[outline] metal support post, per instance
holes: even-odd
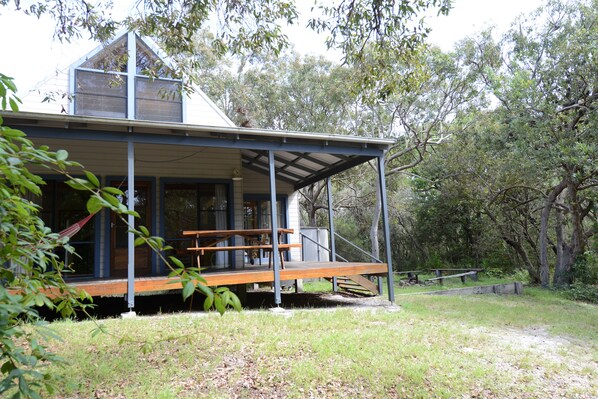
[[[271,252],[274,276],[274,284],[275,304],[280,307],[281,301],[281,292],[280,269],[280,262],[278,246],[278,224],[277,215],[276,192],[276,176],[274,155],[274,151],[270,150],[268,153],[269,159],[269,175],[270,191],[271,213],[271,219],[272,237],[271,242],[272,248],[272,252]]]
[[[379,156],[377,160],[378,166],[378,182],[380,190],[382,218],[384,227],[384,236],[386,252],[386,258],[388,269],[387,277],[388,289],[388,297],[389,301],[394,303],[394,279],[392,261],[392,256],[390,238],[390,230],[387,205],[387,196],[385,176],[384,156]]]
[[[333,216],[332,197],[332,190],[331,179],[329,176],[326,180],[327,190],[327,199],[329,224],[330,244],[330,261],[335,263],[336,259],[335,234],[334,220]],[[335,292],[339,291],[338,290],[337,277],[336,276],[332,278],[333,290]]]
[[[127,280],[127,300],[129,311],[132,311],[135,305],[134,285],[135,269],[135,248],[134,244],[135,238],[133,232],[128,232],[128,257]],[[128,177],[128,186],[127,205],[129,211],[134,211],[135,195],[134,152],[134,145],[133,141],[128,141]],[[127,218],[129,229],[133,229],[135,225],[135,221],[133,215],[129,214]]]

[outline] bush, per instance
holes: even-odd
[[[598,284],[598,253],[591,251],[587,251],[582,256],[577,259],[575,264],[573,273],[574,281],[577,282],[588,285],[593,285]]]
[[[563,292],[563,295],[567,298],[572,300],[598,304],[598,285],[592,285],[576,282]]]
[[[524,284],[529,285],[531,282],[529,271],[524,269],[518,269],[508,276],[509,278],[514,280],[515,281],[521,282]]]
[[[506,277],[506,272],[501,268],[485,268],[484,273],[488,278],[496,278],[501,279]]]

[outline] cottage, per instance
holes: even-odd
[[[209,285],[240,285],[265,282],[273,283],[276,304],[280,304],[280,281],[306,278],[352,276],[389,276],[388,295],[393,300],[391,263],[336,262],[334,234],[330,235],[330,258],[325,262],[302,262],[302,241],[297,190],[370,160],[377,160],[380,167],[379,182],[382,186],[387,254],[390,247],[386,216],[383,159],[390,142],[386,140],[312,133],[290,132],[236,127],[200,89],[190,96],[180,94],[181,81],[170,77],[168,66],[155,45],[133,33],[124,33],[106,47],[100,47],[75,63],[67,70],[47,80],[40,92],[28,95],[20,113],[3,112],[5,124],[23,130],[35,143],[48,145],[52,150],[67,149],[71,159],[79,161],[101,178],[103,184],[121,188],[126,194],[122,201],[142,216],[134,222],[165,238],[180,259],[188,265],[201,265]],[[111,213],[103,211],[91,218],[71,240],[80,257],[69,260],[75,270],[69,281],[84,288],[92,295],[125,295],[132,310],[136,293],[173,289],[164,266],[149,248],[133,246],[125,225]],[[84,194],[70,189],[59,176],[44,175],[47,182],[40,200],[44,220],[55,231],[63,230],[86,217]],[[60,91],[70,93],[58,102],[42,102],[43,92]],[[158,78],[149,79],[142,71],[158,66]]]

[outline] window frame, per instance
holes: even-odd
[[[129,61],[125,71],[114,71],[89,68],[83,66],[87,61],[106,50],[106,47],[100,46],[71,66],[69,72],[69,92],[72,97],[69,107],[69,113],[75,115],[97,117],[105,117],[103,116],[79,114],[77,104],[77,95],[76,76],[78,71],[82,71],[106,74],[120,75],[124,77],[124,83],[126,92],[125,103],[126,101],[125,119],[140,120],[169,123],[186,123],[186,97],[182,91],[184,83],[183,79],[174,79],[168,76],[163,76],[157,77],[154,81],[162,80],[172,82],[176,82],[181,86],[180,101],[176,103],[180,106],[180,120],[176,121],[159,119],[139,119],[136,112],[137,104],[136,78],[149,79],[149,77],[141,73],[137,73],[137,44],[139,40],[141,46],[148,49],[168,68],[168,63],[159,55],[160,51],[156,46],[134,33],[130,32],[124,34],[127,52],[133,57],[134,62]],[[118,36],[110,45],[118,42],[124,36]]]
[[[65,273],[64,276],[65,280],[73,281],[80,280],[84,280],[92,278],[99,278],[101,266],[100,262],[102,249],[101,246],[101,224],[102,212],[98,213],[89,221],[86,223],[93,223],[93,240],[79,241],[69,241],[70,245],[93,244],[93,256],[91,260],[93,263],[93,272],[90,274],[79,274]],[[39,175],[46,183],[50,182],[54,183],[65,183],[67,179],[62,175],[51,174],[47,175]],[[53,228],[54,228],[56,215],[56,195],[55,184],[54,186],[53,197],[52,222],[52,226],[47,226]],[[84,177],[80,175],[74,175],[75,178]],[[82,208],[84,212],[88,211],[84,208]],[[53,232],[57,233],[62,230]]]
[[[226,215],[227,215],[227,229],[232,229],[234,225],[234,212],[235,208],[234,199],[234,187],[231,180],[221,179],[197,178],[188,178],[165,177],[160,178],[159,189],[159,201],[160,205],[159,214],[159,233],[165,240],[169,239],[166,235],[165,210],[165,195],[166,185],[171,184],[193,184],[197,185],[202,184],[221,184],[226,185],[227,195],[227,203],[228,207]],[[161,273],[169,272],[163,261],[159,261],[158,270]],[[235,256],[229,257],[231,269],[235,269],[236,265]],[[185,240],[187,238],[175,238],[172,240]],[[198,208],[198,216],[200,211]]]

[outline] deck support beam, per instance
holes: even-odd
[[[394,303],[394,278],[392,262],[392,253],[390,239],[390,230],[387,203],[387,195],[385,173],[385,156],[379,156],[377,160],[378,166],[378,182],[380,190],[381,208],[382,217],[384,228],[384,236],[386,257],[388,272],[387,280],[388,286],[388,297],[389,301]]]
[[[332,194],[332,190],[331,177],[326,178],[327,192],[327,199],[328,213],[329,223],[330,245],[330,261],[335,263],[336,259],[335,233],[334,221],[333,217]],[[333,289],[334,293],[338,291],[337,277],[336,276],[332,278]]]
[[[268,153],[270,193],[271,216],[272,242],[271,241],[272,249],[271,255],[273,267],[274,279],[274,286],[275,304],[280,307],[281,301],[281,292],[280,269],[280,262],[278,246],[278,220],[276,188],[276,176],[274,151],[270,150]]]
[[[135,248],[134,244],[135,238],[133,233],[130,230],[127,234],[128,238],[128,257],[127,280],[127,305],[130,311],[132,311],[135,305],[135,283],[134,279],[135,267]],[[130,140],[128,141],[127,156],[128,168],[127,183],[128,181],[127,206],[129,211],[134,211],[135,195],[134,187],[135,183],[134,162],[135,158],[134,153],[134,142]],[[130,214],[127,217],[127,221],[129,225],[129,230],[133,229],[135,225],[134,215]]]

